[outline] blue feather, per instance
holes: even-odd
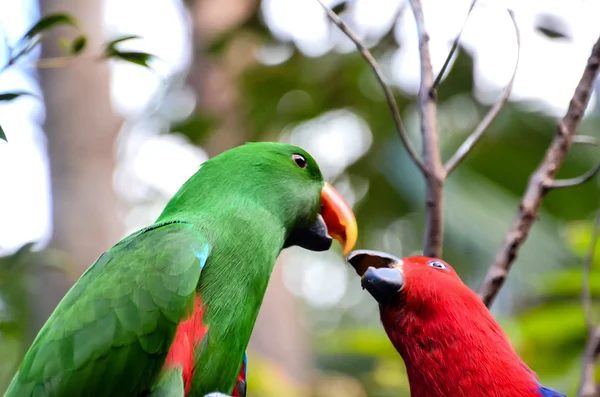
[[[198,258],[200,262],[200,267],[202,271],[204,267],[208,258],[210,250],[209,249],[208,244],[205,244],[201,252],[199,252],[194,248],[192,248],[194,255]]]
[[[563,394],[551,389],[541,386],[538,388],[538,392],[539,392],[541,397],[565,397],[567,396]]]

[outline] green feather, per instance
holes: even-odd
[[[270,143],[251,143],[228,151],[206,162],[194,177],[190,178],[173,198],[159,217],[159,221],[188,221],[201,234],[206,236],[213,249],[203,271],[198,290],[205,309],[203,320],[209,331],[196,348],[192,385],[188,395],[201,397],[216,390],[230,395],[236,383],[244,353],[257,317],[272,270],[286,238],[294,228],[305,226],[316,218],[320,208],[320,193],[323,187],[323,177],[314,159],[307,153],[296,146]],[[291,159],[295,152],[307,158],[307,169],[299,168]]]
[[[172,385],[176,394],[181,387],[181,382],[164,383],[169,370],[161,371],[178,323],[193,307],[196,293],[203,302],[203,321],[208,328],[207,334],[195,347],[195,361],[190,396],[198,396],[217,391],[229,394],[234,388],[243,358],[273,267],[286,239],[294,229],[307,226],[316,219],[319,212],[323,177],[314,159],[297,146],[274,143],[251,143],[227,151],[203,164],[199,171],[189,179],[167,205],[156,224],[124,239],[97,260],[67,294],[40,332],[9,387],[6,396],[139,396]],[[293,154],[301,154],[308,162],[302,169],[292,159]]]
[[[173,368],[166,371],[160,376],[159,380],[150,393],[147,397],[180,397],[184,396],[184,386],[182,376],[182,368]]]
[[[125,239],[103,255],[86,271],[61,302],[37,337],[8,389],[6,396],[72,396],[83,395],[106,396],[122,395],[134,396],[148,390],[152,381],[160,371],[180,320],[188,314],[190,301],[194,300],[196,288],[204,262],[193,252],[207,252],[207,244],[189,225],[181,223],[169,223],[152,226]]]

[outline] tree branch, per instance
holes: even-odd
[[[463,143],[451,158],[446,162],[445,167],[446,173],[449,175],[462,161],[480,139],[508,101],[513,88],[520,57],[520,52],[521,44],[519,28],[518,27],[512,11],[508,10],[509,15],[513,24],[515,31],[517,43],[517,57],[512,76],[502,96],[498,102],[492,106],[480,123],[473,132]]]
[[[600,37],[595,44],[584,71],[569,105],[568,111],[558,125],[555,136],[541,163],[530,179],[516,218],[495,258],[494,262],[490,267],[479,290],[479,294],[485,304],[489,307],[504,283],[511,267],[537,216],[542,199],[547,191],[548,183],[553,180],[572,143],[573,137],[590,99],[592,88],[597,76],[600,63]]]
[[[551,189],[570,187],[576,186],[587,182],[595,177],[600,171],[600,162],[597,166],[586,173],[578,177],[561,180],[557,180],[551,181],[546,185],[546,189],[550,190]]]
[[[595,323],[593,318],[591,293],[589,283],[589,278],[593,261],[595,254],[595,250],[600,234],[600,210],[596,216],[596,217],[596,218],[587,255],[585,259],[584,266],[582,299],[588,332],[591,331]]]
[[[600,212],[598,212],[592,234],[590,246],[584,262],[582,300],[588,333],[588,341],[584,353],[582,365],[582,372],[580,382],[580,386],[577,395],[579,397],[597,397],[597,389],[594,381],[595,365],[600,355],[600,326],[594,326],[594,322],[592,308],[592,301],[589,283],[589,279],[591,267],[595,254],[595,250],[600,232]]]
[[[423,174],[426,174],[425,166],[413,148],[408,138],[408,135],[403,125],[398,106],[391,88],[384,80],[383,73],[379,65],[371,53],[351,29],[327,6],[321,0],[317,0],[326,12],[328,17],[355,45],[360,53],[372,69],[384,93],[395,123],[398,134],[401,140],[412,160],[416,164]]]
[[[470,15],[477,1],[478,0],[473,0],[471,4],[462,26],[458,34],[454,40],[450,51],[442,67],[433,84],[432,91],[436,90],[438,86],[439,86],[444,75],[454,54],[458,48],[459,41],[463,31],[466,25]]]
[[[420,0],[410,0],[418,30],[421,74],[419,94],[419,107],[421,119],[421,131],[423,142],[423,158],[426,171],[425,175],[426,181],[426,225],[424,249],[424,256],[440,257],[442,252],[443,232],[443,185],[446,174],[441,159],[437,129],[436,108],[435,97],[432,90],[434,82],[431,60],[428,43],[429,39],[425,26],[423,11]]]
[[[594,328],[589,332],[588,341],[584,353],[579,389],[577,393],[577,397],[598,397],[596,386],[594,382],[595,363],[600,355],[600,326]]]
[[[573,143],[583,144],[587,144],[595,146],[599,145],[598,144],[598,142],[596,138],[591,136],[581,135],[575,135],[573,139]]]

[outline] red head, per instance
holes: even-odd
[[[352,252],[347,258],[361,277],[362,286],[380,303],[381,320],[388,336],[406,364],[412,395],[422,397],[461,396],[466,397],[513,397],[540,396],[535,375],[518,356],[512,348],[506,335],[477,295],[463,283],[454,270],[443,260],[418,256],[400,259],[388,254],[366,250]]]

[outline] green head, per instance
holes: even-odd
[[[315,250],[327,250],[331,244],[331,237],[338,239],[344,247],[344,251],[349,251],[355,243],[357,231],[355,218],[351,210],[339,194],[329,184],[325,183],[318,165],[311,155],[299,147],[282,143],[263,142],[259,143],[249,143],[226,151],[203,164],[199,171],[187,181],[166,207],[161,219],[174,212],[193,211],[203,208],[229,207],[241,211],[257,208],[265,210],[279,221],[286,231],[286,246],[296,245]]]

